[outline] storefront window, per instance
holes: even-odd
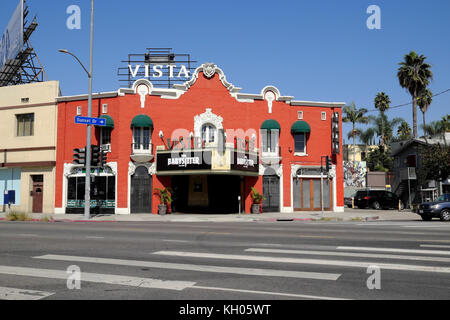
[[[91,183],[90,194],[91,200],[108,201],[115,201],[115,176],[101,176],[99,177],[95,177],[95,181]],[[70,205],[74,207],[80,207],[84,206],[85,194],[85,177],[72,177],[68,179],[68,200]]]

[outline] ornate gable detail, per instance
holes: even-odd
[[[205,77],[209,79],[213,78],[215,74],[218,74],[220,80],[226,89],[232,94],[239,93],[242,89],[235,86],[228,82],[224,73],[216,64],[212,63],[206,63],[197,68],[192,76],[191,80],[186,82],[183,84],[175,84],[173,87],[180,90],[186,91],[196,83],[201,71]]]

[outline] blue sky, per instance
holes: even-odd
[[[389,95],[394,106],[411,101],[408,92],[399,86],[396,76],[399,64],[405,54],[413,50],[428,57],[434,73],[431,89],[435,94],[450,88],[450,0],[419,1],[415,0],[376,1],[352,0],[341,1],[333,0],[304,1],[300,0],[259,1],[245,0],[212,1],[198,0],[189,1],[111,0],[95,0],[94,91],[113,91],[120,87],[116,70],[129,53],[143,53],[147,47],[169,47],[178,53],[191,53],[191,58],[201,63],[214,62],[224,71],[229,81],[246,93],[258,93],[267,85],[276,85],[283,95],[293,96],[298,100],[355,102],[357,106],[373,110],[373,102],[377,92],[384,91]],[[31,39],[50,80],[60,80],[63,95],[87,93],[88,81],[81,68],[68,56],[57,52],[62,47],[74,52],[88,67],[89,46],[90,0],[27,0],[31,17],[37,14],[39,27]],[[427,121],[439,120],[450,111],[450,92],[435,98],[427,116]],[[81,30],[70,30],[66,27],[67,7],[74,4],[80,6],[82,17]],[[5,28],[19,0],[0,0],[0,33]],[[382,30],[369,30],[365,24],[369,16],[366,11],[370,5],[378,5],[381,9]],[[389,110],[388,117],[403,117],[412,127],[412,111],[410,106]],[[352,126],[344,124],[346,134]],[[418,120],[421,124],[421,113],[419,109]]]

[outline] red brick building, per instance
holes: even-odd
[[[173,208],[174,212],[236,213],[241,209],[248,213],[252,205],[251,190],[252,186],[265,195],[263,211],[284,212],[321,210],[321,189],[323,189],[323,205],[326,210],[343,211],[343,195],[342,138],[338,136],[333,148],[333,119],[337,120],[334,131],[342,132],[341,110],[345,103],[297,101],[291,96],[282,96],[277,88],[270,86],[255,94],[246,94],[229,82],[220,68],[213,64],[204,64],[196,70],[188,82],[168,89],[156,88],[146,79],[136,81],[131,88],[93,95],[93,116],[105,118],[108,126],[94,128],[92,142],[107,151],[107,166],[103,169],[94,168],[95,184],[91,199],[102,200],[99,205],[107,212],[119,214],[142,213],[158,213],[159,197],[153,193],[154,188],[171,187],[173,191]],[[59,98],[55,205],[57,213],[82,212],[84,205],[85,168],[73,164],[73,149],[85,147],[86,127],[74,123],[75,116],[87,116],[87,95]],[[324,156],[331,157],[333,166],[324,174],[322,188],[320,168]]]

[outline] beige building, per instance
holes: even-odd
[[[4,87],[0,87],[0,210],[6,210],[8,205],[4,203],[4,194],[13,191],[15,198],[15,205],[11,205],[11,209],[29,213],[54,213],[54,190],[56,155],[57,125],[57,106],[56,99],[60,94],[59,82],[55,81]]]
[[[355,148],[353,144],[348,144],[343,146],[343,150],[344,154],[343,155],[344,161],[354,161],[358,162],[365,161],[367,155],[372,151],[379,148],[379,146],[375,145],[369,145],[369,146],[361,144],[357,144],[356,143]],[[355,150],[355,160],[354,157],[354,151]]]

